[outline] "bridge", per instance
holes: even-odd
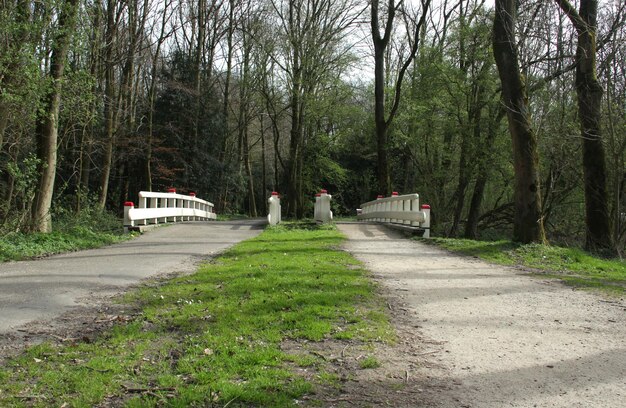
[[[140,192],[137,209],[132,201],[125,204],[124,225],[126,229],[142,229],[168,224],[166,228],[160,228],[129,241],[103,248],[58,255],[44,259],[0,264],[0,309],[2,313],[0,320],[0,334],[10,332],[28,323],[53,319],[74,308],[99,297],[106,297],[129,285],[137,284],[143,279],[173,273],[192,272],[199,261],[207,259],[234,244],[259,234],[268,222],[274,224],[280,222],[280,199],[278,193],[271,194],[268,219],[258,219],[223,222],[215,222],[216,218],[212,203],[196,197],[194,193],[187,195],[178,194],[174,188],[164,193],[152,192]],[[422,210],[418,210],[418,195],[400,196],[395,192],[391,197],[364,204],[364,212],[358,216],[365,220],[419,228],[418,219],[424,225],[429,216]],[[330,205],[331,196],[324,190],[316,196],[315,218],[320,222],[328,222],[332,220]]]
[[[407,239],[389,226],[423,229],[427,216],[412,213],[429,209],[416,206],[413,196],[374,200],[362,208],[360,218],[369,222],[336,223],[347,239],[343,247],[363,263],[380,286],[399,338],[393,358],[399,371],[429,377],[425,393],[431,392],[440,407],[456,407],[462,401],[472,406],[500,406],[512,400],[522,406],[570,406],[574,402],[597,407],[615,406],[623,392],[626,375],[626,320],[623,301],[605,301],[594,294],[575,292],[554,281],[532,278],[514,269],[495,266],[449,253],[433,246]],[[0,338],[12,340],[22,333],[36,336],[41,326],[80,307],[87,307],[147,278],[194,272],[198,264],[237,242],[256,236],[265,228],[268,220],[216,221],[209,215],[210,222],[191,220],[158,228],[129,241],[109,247],[54,256],[40,260],[0,264]],[[144,219],[131,221],[147,225],[174,221],[167,218],[199,216],[195,214],[180,215],[169,212],[167,216],[150,214]],[[332,217],[322,205],[315,210],[317,218]],[[429,346],[427,351],[414,349],[417,343]],[[194,208],[183,204],[176,197],[176,208]],[[147,201],[141,209],[152,207]],[[279,204],[277,193],[272,202]]]

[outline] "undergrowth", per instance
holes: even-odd
[[[0,231],[0,261],[21,260],[59,253],[99,247],[129,239],[133,235],[123,234],[122,220],[110,213],[93,210],[85,210],[77,214],[62,211],[54,214],[53,223],[53,231],[49,233],[32,233]]]

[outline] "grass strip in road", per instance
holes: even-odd
[[[463,239],[433,238],[432,242],[449,250],[476,257],[495,263],[503,265],[517,265],[534,269],[540,275],[559,279],[572,286],[582,288],[593,288],[622,295],[626,290],[626,263],[618,259],[605,259],[596,257],[580,249],[537,244],[529,244],[523,245],[504,240],[498,241],[479,241]]]
[[[158,406],[185,407],[288,407],[297,405],[296,400],[314,390],[316,382],[332,381],[332,376],[324,372],[324,359],[306,351],[307,344],[323,341],[349,341],[365,345],[394,339],[382,305],[374,294],[374,287],[355,259],[336,248],[344,238],[333,228],[291,225],[268,229],[256,238],[237,245],[212,262],[203,266],[194,274],[146,286],[126,296],[124,301],[139,306],[134,318],[124,324],[120,324],[91,342],[77,342],[69,345],[43,344],[32,348],[0,369],[0,406],[70,406],[74,407],[107,406],[147,407]],[[297,348],[284,347],[286,342],[305,345]]]

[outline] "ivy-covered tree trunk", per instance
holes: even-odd
[[[44,108],[39,114],[36,133],[37,137],[37,151],[40,162],[40,175],[32,213],[32,230],[39,232],[50,232],[52,228],[52,221],[50,212],[57,166],[57,153],[58,123],[61,98],[61,88],[67,56],[75,24],[78,7],[78,0],[68,0],[62,5],[57,24],[57,34],[53,40],[50,67],[50,87],[44,97],[43,104]]]
[[[513,148],[513,156],[515,176],[514,197],[515,214],[514,221],[513,240],[521,243],[540,242],[545,242],[545,234],[541,210],[541,202],[537,142],[536,136],[531,126],[526,89],[519,67],[515,31],[515,22],[517,15],[517,0],[495,0],[495,14],[493,34],[493,48],[495,59],[502,85],[502,99],[507,115]]]

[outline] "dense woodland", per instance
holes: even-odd
[[[218,212],[264,215],[270,191],[281,191],[287,215],[301,218],[311,215],[313,194],[321,187],[330,190],[336,214],[352,215],[360,204],[380,194],[417,192],[433,209],[433,226],[437,235],[483,238],[505,237],[524,242],[557,242],[610,253],[621,252],[625,243],[626,135],[626,3],[619,0],[550,0],[497,0],[493,3],[479,0],[400,1],[383,0],[0,0],[0,221],[3,231],[49,231],[57,213],[103,210],[119,212],[124,201],[135,200],[140,190],[163,191],[171,186],[214,202]]]

